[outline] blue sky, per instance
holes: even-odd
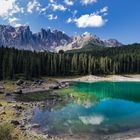
[[[81,34],[85,32],[90,32],[104,39],[114,38],[126,44],[130,43],[139,42],[140,44],[140,0],[0,0],[0,24],[9,24],[13,26],[29,25],[33,32],[38,32],[42,28],[48,28],[57,29],[63,31],[71,36],[75,34]]]

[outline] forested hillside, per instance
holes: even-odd
[[[34,52],[22,50],[18,50],[13,48],[10,48],[0,47],[0,79],[13,79],[17,77],[19,75],[25,76],[25,78],[29,79],[33,77],[50,76],[80,75],[93,74],[97,75],[102,74],[127,74],[140,73],[140,44],[134,44],[132,45],[128,45],[123,47],[109,48],[92,48],[94,49],[89,48],[85,50],[80,50],[65,52],[61,51],[58,53],[38,52]]]

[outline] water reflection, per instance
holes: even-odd
[[[119,82],[115,83],[111,82],[99,82],[95,83],[76,83],[69,88],[58,91],[61,96],[65,99],[58,103],[51,106],[46,102],[44,109],[36,108],[35,113],[32,120],[33,123],[39,123],[46,132],[51,134],[58,135],[66,134],[71,135],[71,134],[76,135],[87,135],[91,136],[95,135],[101,135],[119,132],[140,127],[140,120],[139,122],[140,114],[140,83],[130,82]]]
[[[75,83],[75,87],[74,85],[75,91],[79,92],[83,92],[89,94],[95,95],[97,99],[95,100],[100,100],[109,98],[116,99],[120,99],[132,101],[136,102],[140,102],[140,83],[138,82],[98,82],[94,83]]]

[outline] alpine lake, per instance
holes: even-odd
[[[92,83],[76,82],[72,82],[69,87],[61,89],[55,91],[61,98],[59,101],[48,102],[48,98],[50,98],[47,92],[39,93],[25,95],[24,100],[28,101],[38,99],[43,100],[44,104],[44,107],[35,107],[34,114],[31,120],[31,124],[32,123],[40,124],[42,131],[55,136],[63,135],[76,136],[86,136],[91,137],[98,136],[102,136],[124,132],[135,129],[140,128],[140,82],[96,82]]]

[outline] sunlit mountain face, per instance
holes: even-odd
[[[91,43],[96,46],[109,47],[117,47],[122,46],[122,43],[114,39],[106,40],[101,40],[100,38],[89,33],[85,33],[81,35],[79,35],[72,37],[60,31],[56,30],[44,29],[42,28],[39,32],[35,33],[32,33],[29,26],[23,26],[15,27],[15,28],[11,26],[0,25],[0,46],[4,46],[13,47],[20,49],[30,50],[43,51],[52,51],[59,52],[57,51],[62,50],[66,51],[68,50],[84,48],[87,44]]]

